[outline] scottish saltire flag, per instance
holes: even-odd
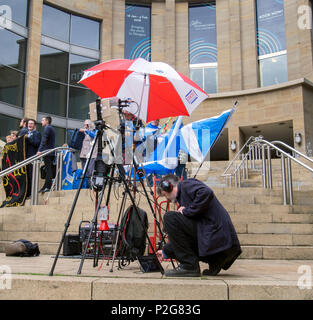
[[[235,110],[235,105],[233,108],[225,111],[219,115],[214,117],[203,119],[186,125],[180,130],[181,142],[181,149],[190,155],[191,157],[200,162],[203,162],[211,148],[212,148],[218,139],[224,128]]]
[[[182,127],[182,117],[181,115],[174,123],[172,127],[164,137],[152,154],[148,160],[144,164],[144,168],[147,175],[153,173],[162,175],[172,173],[174,172],[178,164],[178,154],[180,147],[180,130]]]

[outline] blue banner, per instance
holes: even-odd
[[[215,2],[205,4],[197,5],[191,5],[189,8],[189,64],[208,63],[217,63],[217,46],[216,23],[216,7]]]
[[[284,11],[284,0],[257,0],[257,37],[258,55],[261,56],[278,52],[286,50],[285,22]]]
[[[125,14],[125,48],[124,55],[126,59],[136,59],[140,57],[146,59],[147,61],[151,61],[151,8],[147,6],[130,5],[126,5]]]

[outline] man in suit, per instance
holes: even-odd
[[[218,200],[213,192],[207,185],[196,179],[190,179],[179,181],[178,177],[173,175],[169,175],[162,178],[158,186],[158,193],[166,198],[170,201],[177,201],[180,206],[177,212],[166,212],[163,218],[164,230],[168,234],[169,242],[164,246],[163,251],[157,252],[161,261],[164,258],[172,258],[177,259],[180,263],[179,267],[165,272],[165,275],[169,277],[192,277],[201,275],[199,261],[203,261],[209,264],[209,269],[203,270],[203,275],[216,276],[222,269],[227,270],[233,263],[241,253],[241,247],[235,229],[227,212]]]
[[[50,116],[47,116],[42,118],[41,123],[44,128],[44,130],[40,145],[37,154],[42,154],[42,152],[47,150],[54,149],[55,147],[55,131],[51,124],[52,120]],[[44,193],[48,191],[50,191],[52,185],[53,173],[53,163],[55,156],[54,152],[53,154],[48,155],[43,158],[44,160],[46,175],[44,186],[42,188],[39,192]]]
[[[40,132],[36,130],[36,121],[33,119],[29,119],[28,122],[27,127],[27,131],[26,135],[27,139],[27,149],[26,158],[29,158],[33,156],[37,153],[41,140],[41,136]],[[32,176],[32,170],[33,166],[34,165],[31,164],[27,165],[27,171],[28,183],[27,196],[28,198],[31,194]]]

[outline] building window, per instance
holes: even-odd
[[[286,46],[285,26],[284,9],[284,0],[256,0],[257,28],[257,43],[259,66],[260,80],[260,84],[262,87],[276,84],[288,81],[287,55]]]
[[[216,1],[203,4],[195,4],[189,5],[189,55],[190,77],[193,81],[199,85],[202,89],[208,93],[217,93],[217,69],[218,65],[217,60],[217,45],[216,22]]]
[[[0,114],[0,124],[1,122],[0,131],[0,140],[5,141],[6,141],[6,136],[10,134],[10,131],[15,130],[19,131],[19,127],[20,119]]]
[[[0,3],[7,6],[11,9],[6,12],[6,22],[4,27],[0,28],[1,49],[0,52],[0,101],[15,107],[23,108],[24,104],[25,69],[26,65],[27,43],[28,32],[27,28],[28,24],[28,0],[4,0]]]
[[[100,55],[100,22],[66,12],[44,4],[43,8],[43,12],[40,66],[40,74],[38,100],[38,111],[58,116],[64,118],[64,128],[60,128],[60,137],[66,138],[67,123],[66,119],[71,118],[81,120],[89,118],[89,104],[95,101],[97,97],[94,93],[84,86],[78,83],[83,74],[83,71],[99,63]],[[54,21],[58,21],[57,25]]]
[[[149,6],[131,5],[126,4],[125,13],[125,38],[124,57],[127,59],[135,59],[140,57],[145,59],[151,62],[151,9]]]

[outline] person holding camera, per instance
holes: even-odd
[[[92,142],[93,144],[96,133],[96,131],[94,123],[90,120],[85,120],[84,124],[84,128],[81,128],[79,131],[84,133],[85,135],[82,145],[81,151],[80,154],[80,158],[82,166],[83,170],[87,161],[89,152],[91,151],[92,146]],[[97,145],[96,145],[91,156],[89,164],[87,171],[87,175],[88,179],[90,179],[93,173],[95,164],[95,160],[97,156],[98,149]]]
[[[178,260],[180,264],[176,269],[166,271],[165,275],[169,277],[192,277],[201,275],[199,261],[207,262],[210,268],[203,271],[203,275],[216,276],[222,269],[227,270],[242,252],[236,232],[229,215],[210,188],[199,180],[193,178],[180,181],[178,177],[174,175],[168,175],[162,178],[158,186],[158,194],[165,197],[168,201],[177,202],[180,206],[177,211],[166,212],[163,218],[164,230],[168,235],[169,241],[164,247],[162,251],[158,251],[158,256],[161,261],[165,258],[172,258]]]

